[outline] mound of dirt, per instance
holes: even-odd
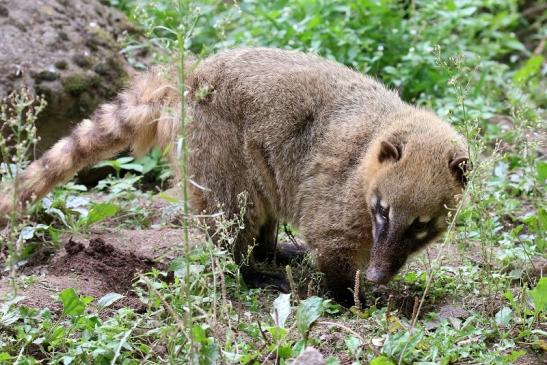
[[[101,238],[95,238],[90,240],[88,248],[81,243],[70,239],[65,246],[67,255],[53,261],[49,268],[49,273],[56,276],[64,276],[74,274],[79,276],[92,278],[102,281],[104,289],[114,292],[121,293],[125,293],[131,289],[133,279],[140,272],[146,272],[151,270],[155,263],[152,259],[145,257],[140,257],[131,252],[129,253],[123,252],[117,249],[112,245],[106,242]]]
[[[169,261],[179,254],[182,230],[165,228],[159,229],[131,230],[103,228],[93,233],[64,238],[64,250],[40,249],[30,258],[24,268],[19,270],[18,295],[25,296],[24,305],[36,308],[48,308],[58,313],[62,308],[58,296],[59,292],[67,288],[74,288],[79,294],[93,297],[99,299],[112,291],[121,294],[126,297],[116,302],[111,308],[131,307],[138,311],[145,310],[145,306],[132,291],[133,282],[139,273],[150,271],[153,267],[163,271]],[[0,301],[6,297],[10,297],[13,292],[8,278],[4,277],[0,282]],[[196,243],[199,240],[196,232]],[[25,275],[30,279],[23,279]]]

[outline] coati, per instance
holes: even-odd
[[[462,191],[467,151],[465,139],[432,112],[406,104],[393,92],[374,79],[312,54],[268,48],[229,49],[206,58],[188,73],[185,102],[189,120],[187,139],[190,153],[188,165],[192,208],[197,212],[216,212],[219,208],[229,216],[239,213],[238,195],[245,191],[248,202],[243,226],[233,245],[234,260],[242,265],[243,280],[254,285],[264,285],[280,279],[257,271],[252,258],[264,259],[274,252],[277,222],[289,222],[299,227],[332,294],[341,302],[351,301],[356,270],[366,269],[366,279],[376,283],[385,283],[400,269],[410,255],[446,230],[446,215]],[[21,207],[44,196],[53,186],[66,180],[83,167],[109,157],[129,147],[138,156],[155,146],[170,149],[170,161],[177,172],[176,148],[181,100],[176,88],[176,67],[154,69],[135,78],[131,85],[112,102],[101,106],[89,120],[85,120],[28,168],[20,177],[18,203]],[[5,194],[0,200],[0,212],[5,214],[13,209],[10,199]],[[251,262],[244,260],[253,244]]]

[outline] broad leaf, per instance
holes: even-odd
[[[276,326],[279,327],[284,327],[285,322],[291,312],[290,294],[285,294],[281,293],[274,301],[271,315],[273,319]]]
[[[301,302],[298,307],[296,315],[297,325],[298,330],[301,334],[301,335],[305,336],[309,330],[311,326],[321,315],[323,310],[322,307],[323,299],[319,297],[313,296]]]
[[[530,296],[532,297],[536,311],[539,313],[545,310],[547,306],[547,277],[542,277],[539,281],[534,289],[530,291]]]
[[[500,326],[507,326],[510,324],[513,314],[512,310],[508,307],[503,307],[502,309],[495,314],[495,319],[496,323]]]
[[[117,205],[110,203],[101,203],[97,204],[94,204],[90,210],[86,220],[86,223],[89,225],[93,224],[113,216],[118,212],[119,208]]]
[[[111,305],[115,302],[124,297],[123,295],[113,292],[112,292],[105,295],[101,298],[99,299],[98,303],[97,303],[100,308],[105,308]]]
[[[59,297],[63,304],[63,313],[67,315],[73,316],[77,316],[83,314],[86,308],[86,303],[81,300],[79,296],[73,288],[67,288],[60,293]]]
[[[395,362],[394,362],[388,357],[381,355],[371,360],[370,365],[395,365]]]

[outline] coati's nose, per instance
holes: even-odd
[[[371,282],[378,284],[385,284],[390,280],[391,276],[387,274],[384,270],[379,269],[375,267],[369,267],[367,270],[366,275],[366,279]]]

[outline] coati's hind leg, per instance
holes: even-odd
[[[273,251],[271,251],[275,246],[275,236],[272,240],[272,233],[271,226],[262,227],[258,227],[249,222],[245,222],[245,227],[242,231],[238,232],[233,248],[234,259],[239,266],[242,277],[247,286],[254,288],[273,288],[284,292],[288,292],[290,288],[284,273],[282,271],[268,270],[258,264],[259,257],[263,258]],[[264,240],[258,243],[258,239]]]
[[[271,260],[275,256],[275,252],[277,248],[277,220],[273,219],[268,219],[259,229],[255,244],[253,250],[254,256],[256,260],[262,262]]]
[[[305,247],[296,245],[292,243],[287,243],[283,244],[278,242],[278,221],[274,219],[269,219],[260,227],[254,249],[254,255],[257,261],[264,262],[272,262],[284,266],[296,261],[302,260],[309,251]]]

